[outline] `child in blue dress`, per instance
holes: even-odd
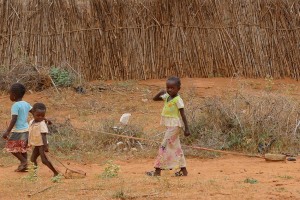
[[[13,155],[20,161],[20,165],[18,167],[15,171],[18,172],[23,172],[27,170],[27,155],[28,133],[28,125],[27,118],[29,113],[32,108],[30,104],[22,100],[26,90],[24,86],[20,83],[16,83],[11,86],[9,92],[11,101],[16,103],[12,104],[11,113],[11,120],[9,125],[2,137],[7,140],[7,143],[5,149]]]

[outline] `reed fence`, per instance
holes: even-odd
[[[69,66],[89,80],[102,79],[145,79],[162,78],[173,74],[182,77],[211,77],[222,76],[227,77],[237,75],[248,77],[264,77],[269,75],[275,78],[290,77],[299,80],[300,73],[300,0],[84,0],[0,0],[0,66],[12,68],[22,61],[30,62],[38,67]]]

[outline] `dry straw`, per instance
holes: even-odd
[[[17,57],[25,57],[31,60],[37,59],[37,65],[43,67],[59,66],[63,63],[67,62],[88,80],[99,79],[138,79],[161,78],[173,74],[180,76],[199,77],[222,76],[228,77],[236,74],[247,77],[263,77],[270,75],[275,78],[288,77],[299,79],[300,53],[300,1],[290,0],[258,0],[254,1],[240,0],[132,0],[23,0],[0,0],[0,65],[14,67]]]

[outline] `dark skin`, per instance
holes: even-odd
[[[40,155],[41,157],[42,163],[46,165],[54,174],[54,176],[57,176],[59,174],[57,170],[54,168],[52,164],[47,157],[45,153],[49,151],[48,146],[46,135],[48,133],[41,133],[42,137],[43,145],[41,146],[35,146],[33,150],[31,158],[31,162],[33,162],[37,167],[37,159]],[[38,110],[33,111],[33,115],[34,119],[33,123],[37,123],[42,121],[45,120],[45,110],[41,110],[37,109]]]
[[[26,170],[27,166],[27,153],[24,153],[18,152],[16,153],[12,153],[20,162],[19,168],[15,170],[18,172],[22,172]],[[8,127],[6,131],[3,133],[2,138],[6,140],[8,140],[8,136],[15,125],[18,117],[18,115],[12,115],[12,117]],[[18,97],[10,91],[9,93],[10,95],[10,100],[14,102],[22,101],[22,97]]]
[[[8,127],[6,131],[3,133],[2,138],[6,140],[8,139],[8,136],[15,125],[18,116],[16,115],[12,115],[12,118]],[[21,98],[14,94],[10,91],[9,92],[10,97],[9,97],[12,102],[15,102],[22,101],[22,96]],[[48,119],[44,118],[44,120],[45,120],[47,124],[51,125],[53,123]],[[32,110],[28,111],[31,113],[32,113]]]
[[[156,101],[161,101],[164,100],[160,97],[164,94],[167,93],[170,95],[167,101],[169,101],[173,99],[178,96],[178,91],[179,93],[180,88],[176,83],[175,81],[167,81],[166,85],[167,91],[166,90],[162,90],[153,97],[153,100]],[[185,136],[189,136],[190,134],[186,117],[184,110],[184,108],[180,108],[179,111],[181,115],[181,117],[185,127],[184,134]]]
[[[18,152],[16,153],[12,153],[20,162],[19,168],[15,170],[18,172],[22,172],[26,170],[27,166],[27,153],[24,153]],[[6,131],[3,133],[2,138],[6,140],[8,140],[8,137],[11,131],[15,125],[18,117],[18,115],[12,115],[12,117],[8,127]],[[10,91],[9,92],[9,97],[12,102],[15,102],[22,101],[22,97],[19,97],[15,94]],[[49,120],[47,120],[45,121],[49,124],[51,124],[53,123]],[[31,113],[32,113],[32,110],[28,111]]]
[[[170,95],[167,100],[167,101],[171,101],[173,99],[178,96],[178,91],[179,93],[180,87],[176,82],[177,81],[168,80],[166,83],[166,89],[168,90],[162,90],[153,97],[153,100],[156,101],[160,101],[164,100],[160,97],[164,94],[167,93]],[[185,127],[184,134],[185,136],[189,136],[190,134],[186,117],[184,110],[184,108],[180,108],[179,111],[183,122]],[[159,168],[155,168],[154,176],[160,176],[161,174],[161,169]],[[184,167],[179,171],[185,176],[187,176],[188,173],[186,168]]]

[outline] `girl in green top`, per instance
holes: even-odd
[[[184,105],[183,101],[179,95],[178,95],[181,85],[180,79],[177,77],[169,77],[166,83],[166,87],[167,91],[163,90],[158,93],[153,99],[155,101],[164,101],[164,107],[161,116],[161,125],[165,125],[167,129],[162,143],[159,149],[159,153],[154,165],[155,171],[146,172],[147,175],[152,176],[161,176],[161,170],[167,170],[179,168],[180,170],[174,174],[177,176],[187,176],[188,173],[186,167],[186,163],[185,159],[180,143],[179,136],[183,126],[184,126],[184,135],[189,137],[190,133],[187,121],[184,110]]]

